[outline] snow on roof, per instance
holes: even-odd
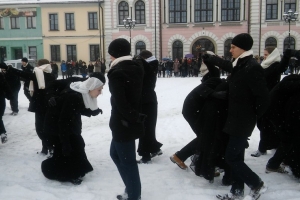
[[[104,0],[0,0],[0,7],[1,5],[5,5],[24,4],[42,4],[59,3],[74,3],[79,2],[77,3],[84,2],[104,2]]]

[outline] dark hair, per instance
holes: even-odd
[[[154,55],[149,51],[147,50],[142,50],[140,54],[138,55],[140,56],[144,59],[146,59]]]
[[[276,47],[272,46],[269,46],[265,47],[264,51],[265,50],[270,54],[273,52]]]
[[[98,72],[92,72],[94,73],[90,74],[90,77],[94,77],[99,79],[104,85],[106,81],[104,74],[103,76],[103,73],[99,72]]]
[[[46,65],[44,64],[50,64],[49,60],[45,59],[42,59],[38,60],[38,64],[37,62],[38,66]]]

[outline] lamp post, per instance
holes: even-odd
[[[132,30],[135,26],[135,20],[134,20],[129,17],[128,18],[123,20],[124,24],[124,27],[127,29],[129,29],[130,35],[130,46],[131,44],[131,28]]]
[[[290,42],[291,44],[290,35],[290,22],[292,21],[296,21],[298,17],[298,13],[295,11],[294,13],[290,8],[289,11],[284,13],[283,16],[284,21],[289,23],[289,44],[288,48],[290,48]]]

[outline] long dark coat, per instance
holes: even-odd
[[[232,68],[231,74],[228,80],[229,85],[228,114],[227,120],[223,131],[233,136],[247,137],[251,136],[253,130],[256,124],[257,118],[261,117],[264,113],[268,107],[269,99],[269,93],[262,68],[253,57],[252,55],[239,59],[236,66]]]
[[[87,173],[94,170],[88,160],[84,150],[85,144],[81,134],[82,124],[81,119],[81,115],[86,109],[83,100],[82,95],[79,93],[70,89],[65,89],[56,100],[57,105],[48,110],[45,120],[45,130],[50,142],[54,144],[54,154],[52,158],[43,161],[42,166],[42,171],[46,178],[62,181],[69,181],[72,179],[76,179],[83,176]],[[62,149],[66,146],[70,146],[71,152],[69,156],[64,156]]]
[[[112,107],[111,116],[110,120],[109,125],[112,131],[113,139],[119,142],[125,142],[136,139],[144,135],[144,127],[143,123],[138,123],[139,115],[141,110],[142,87],[143,83],[144,69],[137,63],[133,61],[129,60],[125,60],[112,67],[108,73],[109,85],[109,89],[111,93],[111,103]]]

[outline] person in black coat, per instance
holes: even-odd
[[[80,81],[71,83],[66,89],[64,89],[56,99],[56,104],[52,108],[48,110],[45,121],[45,130],[50,133],[51,138],[50,141],[53,142],[54,148],[54,153],[52,157],[42,162],[41,168],[44,175],[46,177],[53,180],[64,181],[69,181],[75,184],[79,184],[82,182],[81,177],[85,176],[85,174],[92,171],[93,169],[87,158],[85,151],[84,152],[85,144],[81,134],[82,124],[81,119],[81,115],[85,115],[89,117],[98,115],[101,111],[97,105],[97,98],[103,88],[104,83],[97,78],[92,77],[82,82]]]
[[[111,102],[112,110],[109,125],[112,132],[112,138],[110,150],[110,155],[112,159],[117,167],[126,188],[125,190],[129,198],[118,194],[118,200],[122,199],[139,200],[141,195],[141,183],[136,159],[135,146],[135,139],[142,137],[144,134],[144,121],[146,116],[141,113],[142,94],[144,70],[139,64],[133,61],[131,56],[129,56],[131,51],[130,43],[126,40],[122,38],[112,40],[108,48],[108,52],[111,56],[112,62],[108,73],[109,85],[109,89],[111,93]]]
[[[7,100],[12,100],[13,98],[13,94],[11,90],[10,91],[10,87],[6,81],[4,76],[1,72],[0,74],[0,133],[1,141],[2,143],[6,143],[8,139],[7,138],[6,130],[4,125],[2,117],[3,117],[5,110],[6,105],[6,101],[5,98],[9,99]]]
[[[28,63],[28,59],[25,57],[21,59],[22,63],[22,68],[21,66],[22,71],[26,72],[27,73],[33,73],[33,69],[35,68]],[[29,89],[30,80],[26,79],[22,79],[22,78],[21,76],[21,80],[24,81],[24,85],[23,87],[24,93],[28,100],[30,101],[31,99],[31,97]]]
[[[225,159],[231,168],[233,183],[230,191],[230,195],[217,195],[217,198],[222,199],[240,198],[240,197],[244,196],[244,186],[245,182],[251,189],[250,194],[252,198],[257,199],[265,189],[264,187],[264,183],[257,174],[256,174],[244,163],[244,157],[245,149],[248,148],[248,137],[250,137],[255,127],[257,118],[261,117],[267,109],[269,100],[268,93],[269,93],[262,68],[253,57],[253,51],[251,51],[253,40],[251,36],[246,33],[242,33],[233,38],[230,51],[234,60],[231,66],[227,63],[225,66],[217,65],[232,74],[228,79],[229,86],[228,105],[228,116],[223,131],[229,135],[229,141],[226,150]],[[214,60],[214,56],[209,57],[206,61]]]
[[[285,51],[284,55],[282,59],[280,57],[280,53],[278,49],[274,47],[266,47],[264,51],[264,59],[261,65],[264,70],[264,73],[267,84],[269,91],[273,89],[275,85],[279,83],[281,78],[281,74],[287,69],[289,60],[290,59],[286,52]],[[259,119],[257,121],[257,126],[260,131],[260,140],[258,150],[251,154],[251,156],[255,157],[259,157],[261,155],[265,155],[267,152],[267,150],[273,149],[278,147],[279,142],[279,138],[277,137],[273,137],[273,132],[268,132],[268,124],[266,124],[262,123],[268,119],[264,119],[266,115],[264,115]]]
[[[157,118],[157,98],[155,90],[156,82],[157,79],[156,76],[158,69],[158,60],[153,56],[151,52],[147,50],[143,50],[135,61],[139,62],[144,69],[145,74],[143,79],[142,100],[142,113],[148,116],[147,117],[144,122],[145,130],[145,135],[139,139],[139,143],[137,152],[142,158],[137,163],[150,163],[151,158],[162,154],[161,148],[162,144],[157,141],[155,133]]]
[[[2,62],[0,68],[6,69],[8,73],[12,73],[26,80],[30,80],[29,89],[31,98],[28,110],[30,112],[35,112],[35,126],[37,134],[42,142],[42,149],[41,153],[47,155],[48,153],[48,149],[47,144],[44,138],[44,131],[43,127],[44,123],[44,119],[47,108],[47,103],[45,99],[45,95],[46,93],[45,89],[49,83],[55,80],[55,78],[51,72],[51,66],[49,61],[45,59],[40,59],[38,62],[38,66],[34,68],[34,73],[30,73],[26,72],[7,66]]]
[[[56,80],[58,77],[58,65],[55,63],[57,62],[51,61],[51,64],[52,72],[51,72],[54,76]]]
[[[12,92],[13,96],[13,97],[10,101],[10,103],[12,111],[11,115],[15,116],[17,115],[19,111],[18,106],[18,94],[20,90],[21,86],[20,77],[13,74],[14,73],[8,72],[4,69],[2,69],[3,74]]]

